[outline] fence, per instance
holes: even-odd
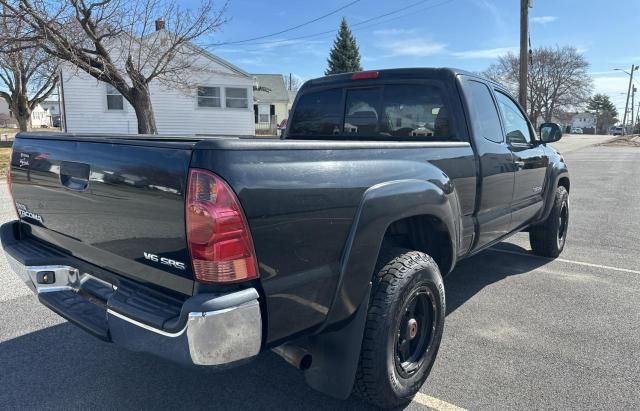
[[[256,134],[263,135],[277,135],[277,116],[274,115],[270,117],[270,123],[255,123]]]

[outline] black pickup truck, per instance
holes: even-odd
[[[151,353],[184,364],[223,368],[248,361],[271,349],[302,370],[310,386],[335,397],[347,398],[352,391],[378,406],[392,407],[409,401],[426,379],[434,363],[444,329],[445,295],[442,276],[452,271],[456,263],[520,231],[528,230],[533,253],[556,258],[564,248],[569,218],[569,175],[563,157],[548,144],[561,138],[558,125],[544,123],[538,135],[517,103],[502,86],[472,74],[452,69],[397,69],[335,75],[306,82],[297,96],[287,128],[280,140],[27,133],[16,136],[8,179],[19,220],[1,226],[1,242],[11,266],[36,293],[42,304],[99,338],[136,351]]]

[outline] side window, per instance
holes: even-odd
[[[227,108],[248,108],[248,92],[246,88],[225,88],[226,101],[225,102]]]
[[[470,80],[466,82],[468,91],[467,98],[474,124],[478,127],[477,132],[484,138],[490,141],[498,143],[502,143],[504,139],[498,113],[493,99],[491,95],[490,91],[486,85],[480,82]]]
[[[303,94],[297,103],[291,121],[289,136],[293,137],[314,136],[332,136],[341,134],[342,106],[342,88],[331,89]]]
[[[113,110],[120,111],[124,110],[124,102],[123,97],[112,84],[106,83],[107,110]]]
[[[198,86],[197,89],[197,101],[198,107],[221,107],[220,91],[220,87],[212,87]]]
[[[453,135],[449,114],[440,89],[433,85],[417,84],[405,85],[385,85],[380,134],[384,136],[389,136],[407,140],[411,139],[433,141],[447,141],[458,140]]]
[[[517,105],[512,99],[503,93],[496,90],[496,96],[504,121],[507,143],[510,144],[528,144],[532,142],[532,138],[528,123],[526,119]]]
[[[381,88],[371,88],[369,89],[353,89],[347,91],[344,125],[344,134],[348,136],[350,135],[373,136],[377,135],[377,128],[379,116],[379,105]]]

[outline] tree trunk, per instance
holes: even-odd
[[[144,85],[145,86],[139,86],[131,89],[132,99],[131,103],[135,111],[138,125],[138,134],[157,134],[157,129],[148,86]]]
[[[19,129],[22,132],[26,132],[28,128],[30,117],[31,116],[20,116],[16,115],[16,119],[18,123]]]
[[[27,100],[19,97],[13,103],[10,107],[16,118],[20,131],[25,132],[30,124],[31,111],[29,108]]]

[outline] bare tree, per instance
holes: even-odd
[[[197,68],[197,58],[202,50],[192,45],[193,41],[217,30],[224,22],[226,3],[216,9],[212,0],[206,0],[195,10],[182,7],[178,0],[0,0],[12,18],[22,22],[31,29],[31,33],[21,40],[20,45],[28,40],[37,44],[49,54],[74,66],[98,80],[111,84],[135,110],[139,133],[156,134],[157,129],[150,96],[150,82],[158,81],[170,86],[190,88],[194,77],[189,75],[189,70]]]
[[[44,52],[41,48],[33,47],[20,47],[13,51],[0,53],[0,81],[4,86],[0,91],[0,96],[4,99],[15,118],[21,131],[26,131],[29,124],[32,110],[40,103],[50,96],[57,86],[58,72],[56,59]],[[13,38],[18,38],[25,34],[21,22],[7,17],[4,13],[0,17],[0,39]]]
[[[297,75],[293,74],[289,74],[289,76],[284,76],[285,84],[287,90],[292,91],[297,91],[301,87],[303,82],[301,78]]]
[[[551,121],[552,117],[564,111],[568,111],[585,104],[591,94],[592,86],[592,81],[587,71],[589,64],[581,53],[572,47],[564,47],[548,48],[544,47],[533,50],[532,61],[529,68],[527,104],[529,117],[534,124],[540,116],[546,121]],[[516,94],[518,87],[519,59],[513,52],[499,58],[497,63],[491,65],[484,74],[493,80],[502,83]]]

